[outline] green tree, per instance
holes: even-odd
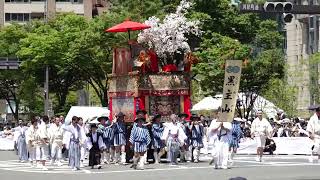
[[[19,115],[19,111],[20,103],[21,99],[18,94],[19,89],[22,88],[21,85],[26,78],[19,68],[18,70],[0,70],[0,97],[6,100],[10,108],[13,113],[15,119],[17,120]],[[27,31],[23,25],[14,24],[0,29],[0,57],[7,58],[16,58],[16,53],[19,49],[19,44],[20,40],[26,36]]]
[[[276,79],[271,79],[268,84],[269,84],[262,94],[267,99],[274,103],[277,107],[283,109],[289,117],[293,117],[297,115],[297,100],[296,102],[297,96],[297,90],[296,88],[289,85],[288,84],[285,80],[274,78]]]
[[[70,66],[67,61],[70,44],[77,39],[81,37],[81,32],[87,28],[88,24],[84,17],[73,14],[64,14],[58,16],[47,24],[36,24],[37,26],[28,34],[26,38],[22,40],[20,45],[21,49],[18,53],[19,58],[23,60],[23,67],[25,72],[33,75],[40,86],[44,83],[44,77],[45,67],[49,66],[49,90],[56,95],[59,102],[55,109],[55,112],[59,112],[63,111],[66,101],[67,96],[70,90],[79,89],[83,83],[80,75],[79,77],[77,70]]]

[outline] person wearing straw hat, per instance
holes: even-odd
[[[110,164],[110,157],[111,159],[110,152],[111,147],[113,144],[113,135],[114,137],[113,131],[113,127],[112,129],[113,124],[106,115],[103,115],[99,117],[98,120],[100,123],[100,124],[98,127],[98,132],[102,134],[104,145],[105,143],[105,148],[102,152],[102,160],[103,160],[105,164]],[[122,114],[117,114],[120,115]]]
[[[119,164],[120,161],[123,164],[127,163],[126,162],[126,153],[125,149],[126,143],[126,137],[127,131],[124,120],[125,115],[122,113],[118,113],[116,116],[116,118],[113,123],[113,127],[114,139],[113,143],[115,148],[116,153],[115,154],[115,163],[118,164]],[[120,156],[121,154],[121,158]]]
[[[144,155],[147,151],[147,148],[151,141],[150,135],[148,130],[143,124],[145,121],[145,119],[141,117],[141,118],[136,119],[135,121],[137,124],[137,126],[133,129],[132,129],[129,140],[130,144],[133,148],[134,152],[133,163],[132,168],[137,169],[143,170],[145,161],[144,159]],[[139,167],[138,165],[139,162]]]
[[[165,145],[161,138],[163,134],[164,128],[161,122],[161,116],[159,113],[152,118],[152,139],[153,141],[152,145],[154,149],[154,153],[155,164],[159,164],[161,160],[161,157],[164,153],[165,155]]]
[[[240,140],[243,135],[240,125],[241,121],[242,123],[243,121],[241,118],[237,117],[231,122],[232,127],[231,132],[231,136],[229,140],[229,158],[230,166],[234,165],[233,164],[233,159],[236,153],[237,153],[237,149],[239,148],[239,144]]]
[[[272,133],[273,129],[271,125],[268,121],[267,119],[263,118],[263,113],[260,109],[256,114],[257,116],[252,123],[251,128],[251,137],[254,138],[257,144],[257,154],[256,161],[258,162],[262,162],[262,158],[265,145],[267,137],[272,135]]]
[[[193,162],[197,163],[199,162],[200,150],[204,146],[203,143],[203,139],[202,141],[204,134],[204,128],[200,121],[200,117],[195,114],[193,114],[190,119],[191,121],[190,129],[191,133],[191,142],[193,158]]]
[[[86,142],[87,147],[89,150],[89,167],[90,165],[93,170],[94,168],[94,166],[97,165],[97,169],[101,169],[101,150],[102,152],[104,148],[105,150],[105,145],[103,141],[102,134],[98,132],[97,131],[98,128],[96,124],[91,124],[91,127],[90,132],[87,136],[87,144]]]
[[[187,137],[180,149],[180,161],[183,162],[190,162],[192,157],[191,152],[193,150],[189,150],[190,144],[191,132],[189,128],[190,128],[190,126],[189,122],[185,121],[187,120],[185,119],[189,117],[189,115],[185,113],[182,113],[178,115],[179,119],[179,123],[184,132]]]
[[[146,118],[147,115],[147,111],[142,109],[140,109],[136,111],[136,119],[141,118]],[[142,125],[148,128],[150,134],[152,134],[151,129],[150,127],[149,129],[149,125],[153,124],[150,122],[146,122]],[[145,165],[146,164],[148,164],[147,158],[148,156],[148,150],[147,153],[144,154]],[[137,125],[136,121],[135,123],[134,121],[132,129],[134,129]],[[148,119],[149,121],[149,118]]]
[[[313,116],[312,116],[308,122],[307,127],[307,129],[306,129],[309,134],[309,138],[313,141],[314,145],[313,144],[312,151],[316,153],[317,153],[318,157],[318,163],[320,163],[320,106],[318,106],[314,108],[315,112]],[[313,158],[310,158],[309,161],[312,162],[313,162]]]

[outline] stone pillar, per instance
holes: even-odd
[[[0,0],[0,27],[4,26],[5,19],[4,16],[5,16],[4,9],[4,0]]]
[[[56,0],[47,0],[48,2],[47,6],[48,12],[47,17],[48,15],[48,19],[51,19],[55,17],[56,11]]]
[[[84,11],[84,15],[87,19],[91,19],[92,17],[93,4],[92,0],[85,0],[83,1]]]

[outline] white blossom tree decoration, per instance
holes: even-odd
[[[181,0],[180,5],[176,8],[176,12],[166,15],[163,21],[161,23],[160,19],[154,16],[145,21],[145,25],[146,24],[152,27],[142,31],[138,36],[138,43],[147,45],[151,49],[152,49],[156,52],[160,59],[166,61],[166,59],[173,57],[175,53],[182,54],[190,52],[190,47],[188,43],[188,35],[194,35],[199,37],[201,34],[199,27],[200,22],[188,20],[185,16],[188,12],[188,10],[192,7],[192,3],[187,0]]]

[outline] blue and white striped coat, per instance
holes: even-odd
[[[191,128],[191,145],[195,148],[201,148],[205,145],[203,145],[204,127],[202,125],[192,125]]]
[[[242,136],[242,131],[240,125],[241,124],[237,121],[233,121],[232,123],[231,136],[229,139],[229,146],[232,147],[237,148],[239,147],[239,143],[240,139]]]
[[[147,128],[143,127],[138,127],[133,128],[131,132],[129,141],[133,146],[133,151],[139,153],[148,151],[147,150],[147,146],[150,144],[151,140],[149,132]]]
[[[112,127],[108,126],[106,127],[102,125],[99,126],[99,131],[97,132],[99,132],[103,135],[102,138],[103,136],[103,141],[105,144],[107,149],[109,149],[112,145],[113,147],[114,141],[114,129]]]
[[[126,127],[124,123],[122,122],[117,122],[113,125],[114,139],[114,146],[126,145]]]
[[[153,123],[152,128],[153,145],[153,148],[156,149],[160,149],[165,147],[165,145],[161,139],[162,135],[163,135],[164,127],[161,127],[160,123]]]

